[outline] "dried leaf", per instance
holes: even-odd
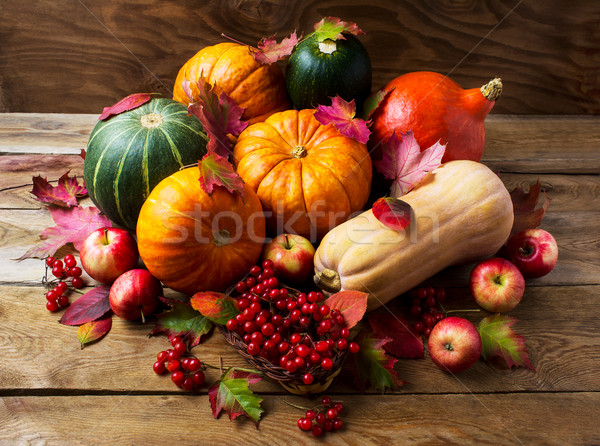
[[[50,207],[49,209],[56,226],[50,227],[45,229],[40,236],[42,241],[28,251],[21,257],[18,260],[29,258],[44,258],[54,255],[58,249],[69,243],[73,244],[76,250],[80,250],[82,244],[89,234],[97,229],[105,227],[111,227],[112,225],[109,219],[100,213],[96,207],[84,207],[76,206],[71,208]]]
[[[336,309],[340,311],[344,318],[345,323],[348,328],[354,327],[363,317],[367,308],[367,302],[369,294],[364,292],[348,290],[344,290],[336,293],[327,298],[324,303],[326,305],[332,310]]]
[[[87,190],[84,184],[79,184],[76,176],[75,175],[71,177],[69,176],[70,170],[58,179],[58,186],[63,188],[71,196],[77,198],[81,198],[87,196]]]
[[[62,207],[68,207],[77,206],[77,201],[76,197],[70,194],[65,188],[60,185],[56,186],[51,185],[47,180],[47,179],[40,176],[34,176],[32,179],[33,183],[33,187],[30,193],[36,197],[38,201]]]
[[[102,113],[98,119],[99,120],[105,120],[110,117],[137,108],[151,100],[153,93],[136,93],[128,96],[122,99],[118,102],[112,106],[104,108]]]
[[[482,340],[482,356],[485,361],[493,357],[501,357],[510,369],[514,365],[518,367],[525,367],[535,372],[535,370],[530,361],[528,352],[525,345],[525,338],[512,330],[510,327],[518,321],[514,318],[500,314],[495,314],[485,318],[478,324],[478,331]]]
[[[550,203],[548,196],[543,191],[543,201],[541,207],[536,209],[539,199],[541,191],[541,184],[538,179],[535,184],[530,186],[528,194],[520,188],[515,188],[510,194],[513,203],[514,217],[513,226],[511,232],[511,236],[524,230],[536,228],[540,226]]]
[[[155,327],[149,334],[151,336],[159,334],[166,334],[169,340],[176,336],[180,336],[186,339],[189,343],[190,348],[196,346],[201,342],[201,338],[212,329],[212,322],[193,308],[190,304],[172,300],[160,299],[171,305],[171,309],[165,311],[157,315]]]
[[[382,197],[373,204],[372,212],[377,219],[388,228],[399,231],[405,229],[410,223],[413,217],[414,213],[410,205],[404,201],[391,197]]]
[[[244,199],[244,183],[240,176],[234,169],[233,165],[225,158],[213,152],[208,152],[199,163],[200,176],[199,180],[202,188],[208,195],[212,195],[215,186],[220,186],[225,188],[232,194],[238,193]]]
[[[380,90],[374,93],[368,97],[363,104],[362,118],[366,120],[370,119],[372,115],[389,93],[394,90],[395,86],[388,90]]]
[[[85,149],[81,149],[79,155],[84,161],[86,156],[86,151]]]
[[[440,165],[446,146],[438,143],[422,151],[419,146],[412,132],[408,132],[400,137],[394,132],[386,141],[383,146],[383,158],[379,161],[375,163],[375,167],[385,178],[394,180],[391,189],[391,196],[399,198],[423,180],[427,173]]]
[[[84,324],[95,320],[105,315],[110,309],[109,296],[110,286],[104,285],[100,285],[87,292],[69,306],[59,321],[62,324],[71,326]]]
[[[388,336],[391,340],[383,345],[384,350],[398,358],[403,359],[420,359],[424,358],[424,346],[422,338],[415,332],[411,325],[402,318],[389,312],[379,312],[375,313],[370,313],[368,317],[368,321],[375,335],[383,338]]]
[[[366,144],[371,133],[367,126],[367,122],[359,118],[355,118],[356,112],[356,107],[354,99],[350,102],[347,102],[339,96],[332,97],[332,106],[319,105],[314,115],[317,120],[324,125],[333,124],[336,129],[344,136],[354,139],[361,143]]]
[[[318,43],[328,39],[333,40],[346,40],[342,33],[353,34],[351,35],[366,34],[353,22],[346,22],[336,17],[326,17],[314,25],[315,32],[313,32]]]
[[[112,326],[112,317],[110,316],[93,321],[88,322],[80,326],[78,330],[77,335],[81,345],[81,349],[83,349],[85,345],[101,338],[109,332]]]
[[[219,380],[209,388],[208,393],[214,419],[219,417],[220,413],[224,411],[229,415],[230,421],[242,415],[246,416],[254,422],[257,428],[261,416],[264,411],[261,406],[262,398],[252,392],[249,388],[249,384],[253,384],[262,380],[257,374],[239,370],[234,368],[229,368],[224,372]]]
[[[208,291],[206,292],[199,292],[193,295],[190,301],[191,306],[213,322],[222,325],[226,324],[228,320],[235,317],[239,312],[232,298],[222,293]]]
[[[258,45],[258,49],[250,48],[251,54],[256,61],[262,64],[271,64],[290,55],[298,43],[298,37],[295,30],[290,36],[285,38],[278,44],[274,35],[268,38],[262,38]]]

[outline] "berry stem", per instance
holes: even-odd
[[[304,411],[311,410],[312,408],[307,407],[299,405],[297,405],[288,401],[284,399],[283,401],[290,406]]]

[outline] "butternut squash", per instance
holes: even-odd
[[[341,290],[357,290],[369,293],[368,310],[373,310],[414,287],[448,266],[473,261],[494,255],[506,241],[510,233],[514,218],[511,198],[500,178],[486,166],[475,161],[462,160],[449,162],[432,171],[422,183],[401,198],[412,207],[414,214],[408,227],[401,231],[391,229],[378,222],[371,209],[329,231],[322,240],[315,254],[315,283],[325,291],[332,293]]]

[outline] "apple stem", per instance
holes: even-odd
[[[143,311],[143,310],[144,309],[140,308],[142,323],[145,324],[145,317]]]
[[[447,314],[454,313],[473,312],[479,312],[482,310],[478,309],[458,309],[456,310],[445,310],[444,312]]]
[[[286,233],[284,237],[285,239],[284,248],[287,250],[291,249],[291,246],[289,242],[289,237]]]
[[[103,241],[104,245],[108,245],[109,244],[108,235],[108,228],[105,227],[104,230],[104,239]]]

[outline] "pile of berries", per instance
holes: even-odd
[[[422,334],[428,338],[434,326],[446,316],[440,311],[439,304],[446,300],[446,293],[445,288],[441,287],[436,288],[429,286],[427,287],[419,287],[411,290],[410,295],[412,299],[412,304],[410,310],[411,315],[419,320],[413,324],[413,328],[417,333]]]
[[[340,402],[333,402],[329,396],[322,396],[322,408],[306,410],[305,416],[300,418],[297,423],[298,429],[305,431],[310,431],[314,437],[320,437],[324,432],[337,431],[341,429],[344,425],[343,421],[339,417],[344,408],[343,404]]]
[[[205,366],[194,356],[185,354],[188,352],[187,343],[179,336],[175,336],[170,340],[172,348],[162,351],[157,354],[157,360],[152,367],[155,373],[161,375],[168,371],[171,375],[171,379],[175,385],[187,391],[196,390],[205,383]]]
[[[265,260],[261,266],[256,265],[251,268],[246,279],[237,283],[233,295],[240,313],[234,318],[227,321],[226,328],[230,331],[237,333],[244,343],[247,354],[253,357],[259,356],[280,367],[289,373],[298,374],[303,384],[310,385],[316,380],[315,372],[322,374],[333,368],[336,355],[347,350],[354,354],[359,351],[359,345],[349,340],[350,332],[340,311],[331,309],[323,303],[323,293],[315,291],[297,294],[280,285],[271,260]]]
[[[83,271],[77,264],[77,259],[72,255],[68,253],[62,260],[51,256],[46,258],[46,276],[43,283],[52,284],[56,283],[56,285],[46,293],[47,302],[46,307],[49,312],[54,312],[69,305],[69,299],[65,294],[68,289],[68,285],[66,281],[70,279],[72,287],[78,289],[83,287],[84,283],[81,277]],[[48,272],[50,268],[52,275],[56,278],[57,282],[47,280]]]

